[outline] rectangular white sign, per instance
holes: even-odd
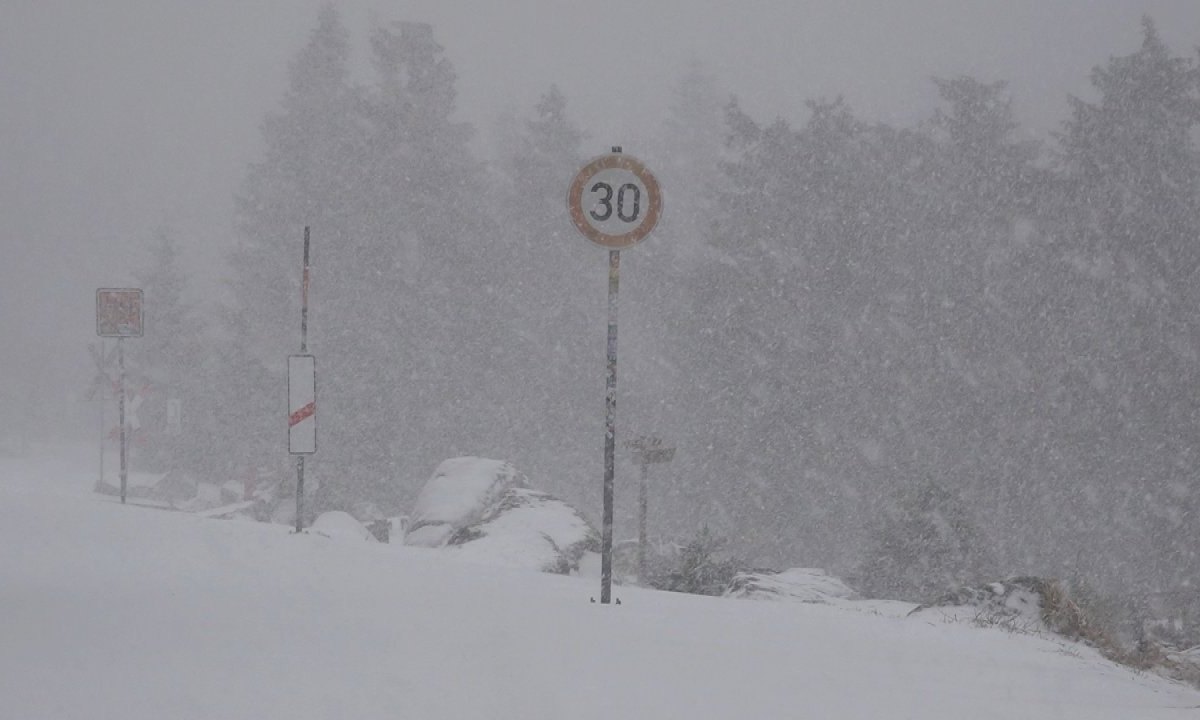
[[[316,450],[316,397],[315,358],[311,355],[293,355],[288,357],[288,433],[289,453],[294,454],[313,454]]]

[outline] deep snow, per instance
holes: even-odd
[[[435,550],[288,533],[289,528],[131,506],[92,493],[91,450],[43,448],[27,459],[0,458],[0,719],[73,718],[139,720],[202,718],[406,718],[558,720],[593,718],[767,718],[974,720],[993,718],[1159,719],[1200,717],[1200,692],[1108,663],[1090,649],[1060,641],[885,611],[876,605],[751,602],[615,588],[622,606],[593,605],[597,581],[475,564]]]

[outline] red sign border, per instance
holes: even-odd
[[[622,153],[610,153],[591,160],[577,173],[569,187],[567,202],[572,221],[578,231],[594,243],[608,249],[623,249],[635,245],[651,233],[657,224],[662,212],[663,201],[660,187],[656,178],[636,157]],[[624,169],[633,172],[646,187],[648,198],[647,217],[635,230],[620,235],[608,235],[592,227],[586,220],[582,203],[583,189],[587,181],[598,172],[608,169]]]
[[[97,288],[96,293],[96,329],[98,337],[144,337],[144,297],[143,290],[138,288]],[[136,333],[103,333],[101,325],[101,293],[112,293],[135,294],[138,299],[138,320]]]

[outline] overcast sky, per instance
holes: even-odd
[[[259,123],[283,93],[287,64],[315,23],[319,0],[0,0],[0,328],[6,374],[49,353],[87,364],[84,346],[94,339],[94,289],[129,282],[123,267],[143,262],[137,250],[158,226],[172,227],[204,289],[214,283],[231,231],[231,196],[259,148]],[[357,0],[337,3],[354,38],[360,68],[367,66],[361,44],[373,21],[429,21],[459,73],[460,113],[485,135],[495,114],[507,107],[524,113],[551,82],[562,86],[574,116],[590,131],[597,152],[637,137],[639,124],[661,122],[667,102],[666,91],[690,58],[699,58],[754,117],[803,120],[805,99],[843,94],[859,114],[903,125],[928,115],[934,103],[929,76],[964,74],[1009,81],[1020,116],[1032,131],[1045,134],[1065,117],[1067,93],[1088,94],[1088,71],[1108,57],[1137,49],[1140,15],[1150,13],[1176,54],[1192,54],[1200,40],[1200,0],[822,0],[711,2],[703,0],[608,0],[602,3],[543,0],[499,0],[483,2]]]

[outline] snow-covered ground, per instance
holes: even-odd
[[[855,606],[720,599],[616,588],[621,606],[592,604],[597,581],[475,564],[445,552],[315,534],[291,535],[286,527],[129,506],[92,493],[91,451],[83,447],[0,461],[0,719],[150,720],[199,718],[510,719],[519,720],[756,718],[983,720],[989,718],[1123,720],[1200,717],[1200,692],[1110,664],[1086,648],[1050,639]]]

